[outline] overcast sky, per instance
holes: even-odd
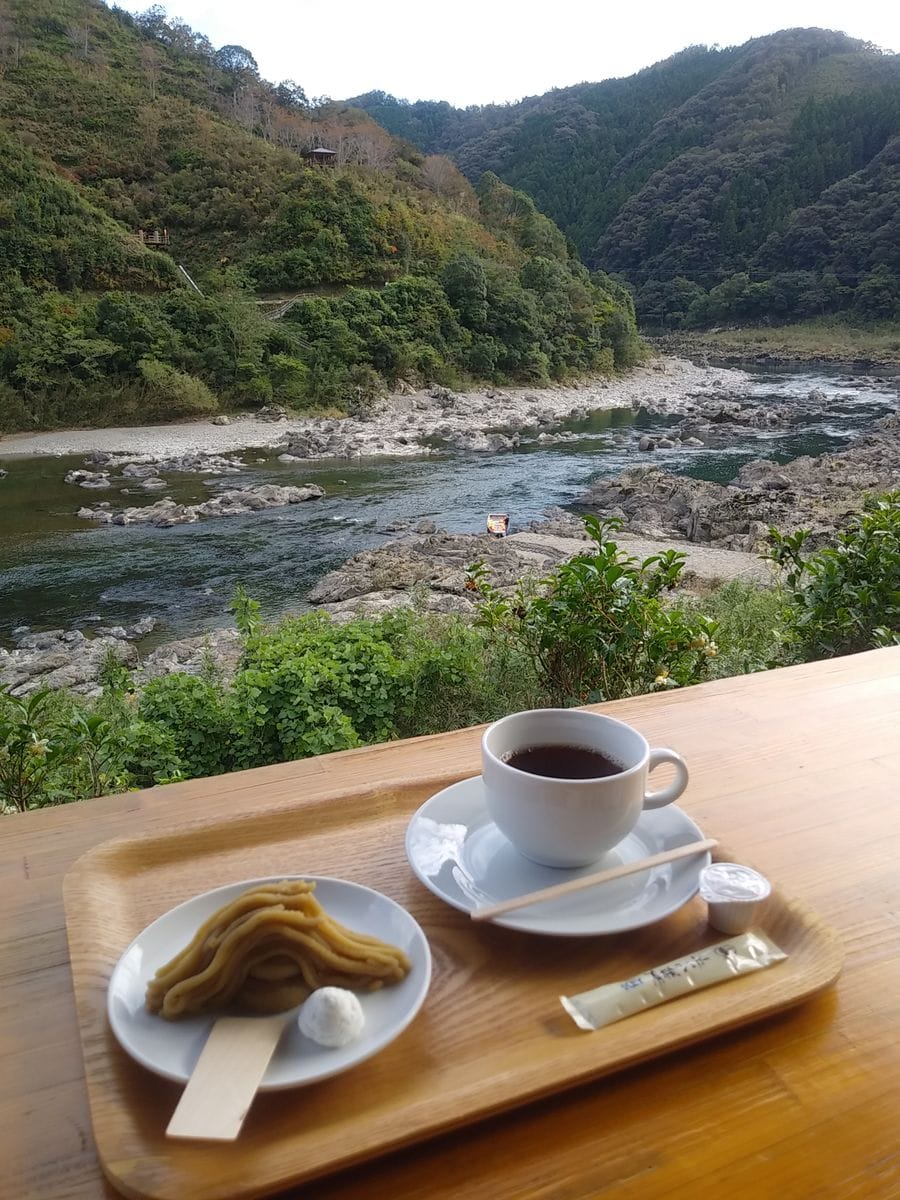
[[[337,100],[378,88],[409,99],[445,99],[457,105],[511,101],[558,86],[628,75],[694,43],[732,45],[781,29],[803,26],[837,29],[890,50],[900,50],[900,5],[894,0],[761,0],[735,5],[722,0],[640,0],[408,0],[165,0],[166,12],[207,35],[216,47],[234,42],[253,52],[263,77],[276,82],[289,77],[302,85],[310,96],[327,95]],[[152,1],[117,0],[133,12],[143,11]]]

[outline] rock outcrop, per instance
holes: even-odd
[[[165,473],[215,475],[237,474],[244,468],[241,458],[209,452],[192,452],[178,455],[128,454],[118,454],[100,450],[93,450],[85,457],[85,463],[89,466],[106,468],[102,474],[108,477],[111,470],[121,468],[121,479],[140,479]],[[80,482],[69,476],[91,475],[86,471],[73,471],[66,476],[65,482]]]
[[[344,620],[357,615],[375,616],[398,607],[414,604],[430,612],[472,614],[477,602],[466,586],[467,568],[476,561],[488,566],[493,584],[506,593],[512,592],[520,578],[541,579],[555,566],[589,549],[590,544],[581,521],[562,510],[554,510],[549,521],[499,540],[482,534],[440,534],[399,540],[374,550],[361,552],[321,579],[309,595],[310,602]],[[686,553],[685,583],[702,580],[708,583],[738,577],[765,583],[771,579],[771,571],[756,556],[614,534],[623,554],[643,559],[671,547]]]
[[[111,657],[128,668],[138,663],[138,653],[133,641],[108,634],[98,634],[90,638],[77,630],[54,630],[23,637],[11,652],[0,647],[0,685],[7,687],[13,695],[27,695],[43,687],[66,688],[77,694],[95,696],[101,691],[100,677]]]
[[[265,484],[255,488],[237,489],[225,491],[207,501],[192,505],[179,504],[167,497],[152,504],[116,510],[103,503],[94,508],[84,507],[77,512],[77,517],[103,524],[125,525],[136,524],[151,524],[160,528],[169,528],[179,524],[190,523],[198,520],[232,516],[300,503],[320,498],[325,495],[324,489],[314,484],[299,487]]]
[[[597,481],[579,503],[583,511],[621,518],[627,531],[661,538],[670,537],[743,551],[757,551],[764,545],[770,526],[787,533],[802,527],[812,530],[812,544],[825,544],[862,506],[866,495],[900,488],[900,413],[875,421],[875,431],[858,439],[846,451],[817,457],[803,456],[784,465],[761,459],[745,464],[728,486],[673,474],[653,465],[626,470],[614,479]]]
[[[76,629],[19,634],[15,648],[10,651],[0,648],[0,685],[8,688],[13,695],[24,696],[44,687],[65,688],[76,694],[91,698],[101,694],[103,674],[111,658],[133,671],[136,684],[140,685],[152,679],[176,671],[195,675],[212,668],[225,680],[236,672],[241,650],[241,640],[236,630],[229,628],[212,630],[198,636],[165,643],[141,658],[135,642],[144,638],[156,628],[157,622],[153,617],[144,617],[130,626],[98,627],[88,635]]]

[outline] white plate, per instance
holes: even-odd
[[[412,818],[406,833],[406,853],[411,866],[422,883],[445,902],[465,912],[587,874],[661,852],[703,838],[702,832],[675,804],[643,814],[633,832],[595,864],[579,869],[561,869],[542,866],[523,857],[488,818],[481,776],[449,786],[429,799]],[[698,890],[700,871],[711,862],[709,851],[577,893],[518,910],[495,919],[496,924],[522,931],[559,936],[587,936],[615,933],[648,925],[672,913],[692,898]]]
[[[366,1023],[361,1036],[342,1048],[323,1048],[302,1035],[295,1020],[290,1020],[263,1079],[261,1089],[274,1090],[306,1084],[340,1073],[382,1050],[410,1024],[425,999],[431,977],[431,953],[423,931],[407,911],[384,895],[361,885],[328,877],[283,875],[235,883],[198,895],[164,914],[141,932],[121,957],[109,981],[107,1010],[113,1033],[126,1052],[151,1071],[174,1081],[187,1082],[212,1026],[213,1017],[194,1017],[172,1022],[148,1012],[144,1003],[147,984],[156,971],[188,943],[202,923],[217,909],[247,889],[263,882],[299,877],[316,883],[315,895],[328,914],[355,931],[375,936],[406,951],[413,968],[404,980],[373,992],[358,992]]]

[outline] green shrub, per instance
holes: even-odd
[[[676,586],[684,565],[684,555],[670,550],[640,561],[621,555],[616,544],[607,538],[607,531],[620,527],[616,521],[603,523],[590,515],[583,520],[596,548],[557,567],[532,594],[521,584],[512,600],[503,596],[490,584],[485,568],[478,564],[469,572],[469,585],[482,596],[477,624],[495,635],[521,645],[530,656],[545,703],[563,706],[604,701],[658,689],[698,682],[707,676],[709,660],[716,655],[715,624],[702,616],[663,604],[662,595]]]
[[[138,716],[142,722],[161,730],[167,735],[166,742],[156,747],[157,751],[172,751],[171,768],[190,777],[202,777],[220,774],[232,769],[230,714],[221,688],[207,680],[183,673],[173,673],[150,681],[144,687],[139,699]],[[143,757],[149,748],[146,737],[139,743]],[[155,760],[155,771],[167,770],[167,765]],[[141,769],[146,776],[147,765],[145,760]],[[136,765],[132,759],[129,765],[133,771]]]
[[[794,659],[808,661],[852,653],[900,642],[900,490],[867,500],[863,511],[838,535],[836,546],[805,553],[808,529],[785,536],[775,529],[770,530],[771,560],[783,568],[789,598],[785,616],[787,646]]]
[[[229,707],[236,765],[251,766],[328,752],[395,736],[396,721],[409,693],[408,671],[374,621],[359,620],[343,625],[335,624],[327,614],[313,613],[283,620],[274,630],[247,637],[242,667],[232,684]]]
[[[0,433],[28,430],[37,427],[39,420],[38,415],[33,406],[26,404],[24,396],[8,385],[0,381]]]
[[[409,691],[397,721],[397,736],[408,737],[466,727],[494,719],[516,709],[532,707],[536,703],[537,687],[532,665],[522,647],[505,638],[494,638],[462,617],[423,613],[406,606],[384,616],[379,623],[381,632],[407,666]]]
[[[718,653],[709,663],[710,677],[721,678],[759,671],[778,665],[784,651],[781,627],[786,597],[782,587],[767,587],[733,578],[699,599],[689,599],[682,605],[688,613],[702,614],[717,624],[715,638]]]
[[[0,804],[4,810],[23,812],[53,800],[58,790],[54,785],[58,767],[65,760],[67,748],[61,725],[53,719],[54,693],[48,689],[40,689],[26,698],[15,698],[0,690]]]
[[[139,788],[175,782],[191,776],[190,767],[180,758],[177,738],[168,728],[157,722],[137,718],[130,721],[123,727],[121,741],[123,765],[127,771],[129,786]]]
[[[218,401],[203,381],[152,358],[140,359],[138,367],[141,376],[147,386],[147,404],[148,416],[182,417],[218,411]]]
[[[130,782],[122,755],[122,727],[111,722],[103,712],[91,710],[90,705],[64,690],[41,688],[25,697],[14,697],[0,687],[0,810],[25,811],[31,808],[97,796],[126,788]]]

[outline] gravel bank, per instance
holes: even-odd
[[[672,408],[683,397],[712,388],[733,391],[747,378],[743,372],[719,368],[701,367],[681,358],[666,357],[630,371],[626,376],[547,388],[485,389],[435,399],[435,389],[391,394],[366,420],[349,418],[339,422],[305,418],[263,422],[248,414],[233,417],[228,425],[213,425],[209,420],[179,424],[15,434],[0,438],[0,458],[56,456],[102,451],[106,453],[171,457],[195,453],[225,454],[249,448],[272,449],[282,446],[290,437],[333,432],[339,424],[345,444],[357,442],[366,456],[425,452],[419,441],[447,428],[474,432],[500,428],[516,428],[535,422],[552,425],[580,411],[622,407]],[[399,447],[396,441],[400,425],[410,430]]]

